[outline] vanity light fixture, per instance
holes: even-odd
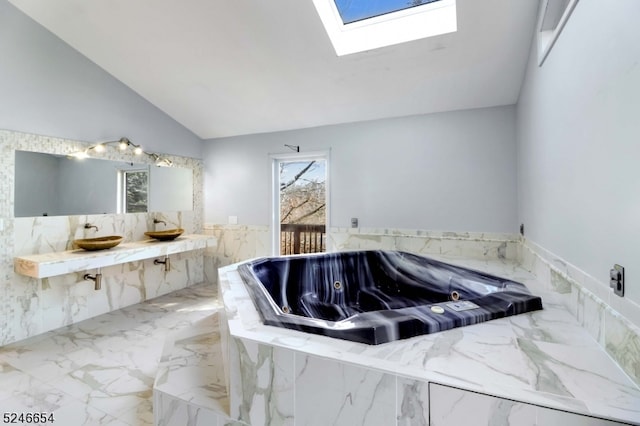
[[[173,166],[173,162],[169,159],[164,157],[159,156],[158,154],[152,153],[147,153],[148,156],[152,158],[156,166],[161,167],[171,167]]]
[[[127,137],[123,137],[118,140],[103,142],[93,145],[81,151],[74,152],[68,155],[69,158],[82,159],[90,157],[90,152],[95,152],[99,153],[105,151],[107,145],[117,145],[120,151],[125,151],[131,147],[134,155],[139,155],[146,154],[152,158],[157,166],[166,167],[173,167],[173,162],[169,159],[154,153],[145,152],[141,146],[133,143]]]
[[[122,137],[117,141],[106,142],[102,144],[114,144],[114,143],[118,144],[118,148],[122,151],[124,151],[128,149],[128,147],[133,147],[133,153],[136,155],[140,155],[144,152],[141,146],[133,143],[127,138],[126,137]]]

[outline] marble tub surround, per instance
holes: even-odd
[[[358,403],[360,394],[363,402],[382,394],[381,406],[395,400],[395,405],[379,415],[396,419],[399,424],[408,424],[409,413],[421,413],[424,418],[431,397],[426,389],[434,384],[455,388],[465,393],[480,394],[522,404],[527,407],[539,406],[558,416],[586,416],[640,425],[640,388],[619,367],[567,310],[558,298],[533,274],[506,260],[458,260],[440,259],[522,282],[534,293],[542,297],[546,309],[429,335],[373,346],[263,325],[234,264],[221,269],[219,287],[224,302],[229,338],[223,348],[228,354],[231,417],[250,424],[264,424],[265,417],[274,413],[292,417],[292,425],[309,417],[310,424],[336,424],[337,419],[359,425],[365,421],[370,404]],[[270,392],[262,388],[275,380],[276,376],[267,376],[255,383],[256,371],[278,373],[282,395],[266,400],[262,397]],[[342,380],[326,381],[327,371],[340,372],[332,376]],[[263,363],[275,356],[283,362]],[[275,408],[272,401],[279,401]]]
[[[82,279],[77,273],[44,280],[33,279],[14,274],[14,257],[71,250],[73,239],[110,235],[121,235],[127,242],[145,240],[144,232],[154,229],[153,219],[166,220],[167,226],[184,228],[186,233],[201,233],[203,205],[203,164],[201,160],[165,154],[176,166],[193,169],[193,210],[177,212],[157,212],[134,214],[116,214],[14,218],[15,150],[21,150],[63,155],[83,149],[97,141],[86,142],[5,130],[0,130],[0,216],[2,223],[0,230],[0,281],[3,291],[0,295],[0,345],[11,343],[115,309],[193,284],[202,280],[204,265],[202,252],[179,256],[172,263],[172,272],[162,273],[157,266],[148,261],[139,261],[103,270],[107,285],[101,294],[94,294],[93,283]],[[131,157],[107,146],[107,151],[100,154],[101,158],[152,163],[151,158],[143,157]],[[84,229],[85,222],[96,225],[99,229]],[[157,280],[143,283],[145,277]]]
[[[632,301],[615,295],[608,284],[591,276],[529,240],[523,239],[520,256],[522,266],[536,274],[558,303],[564,305],[577,321],[638,385],[640,385],[640,307]]]
[[[211,284],[200,284],[102,315],[0,348],[0,381],[3,385],[0,391],[0,404],[5,412],[55,412],[55,425],[79,425],[141,426],[153,424],[152,399],[152,388],[159,366],[165,338],[192,328],[199,329],[200,324],[216,325],[209,320],[221,308]],[[194,352],[200,348],[192,346]]]

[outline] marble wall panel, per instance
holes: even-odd
[[[640,386],[640,328],[630,323],[624,318],[611,309],[607,309],[604,314],[605,318],[605,334],[604,339],[606,351],[614,358],[625,372]]]
[[[397,410],[397,426],[429,426],[429,387],[427,382],[418,381],[410,378],[398,377],[396,386]]]
[[[205,273],[207,282],[217,283],[217,269],[221,267],[256,257],[269,256],[271,253],[271,239],[270,228],[266,226],[224,225],[214,225],[208,224],[204,226],[204,233],[207,235],[214,235],[217,239],[217,246],[206,251],[205,256]]]
[[[395,376],[356,366],[300,353],[296,353],[295,364],[295,385],[296,389],[295,408],[295,424],[324,426],[335,425],[394,425],[396,421],[396,380]]]
[[[536,425],[536,417],[535,406],[480,394],[431,383],[429,386],[430,390],[430,404],[431,426],[468,425],[475,424],[480,425],[531,426]]]
[[[158,391],[154,391],[153,399],[154,423],[155,426],[219,426],[226,425],[225,418],[213,411],[193,404],[189,404],[185,401],[171,396],[163,392]]]
[[[388,250],[399,250],[426,255],[435,255],[449,257],[463,257],[467,259],[515,259],[517,255],[518,238],[510,234],[462,233],[403,229],[331,228],[327,236],[329,251],[359,250],[377,249]]]
[[[545,426],[549,425],[580,426],[609,426],[618,425],[619,423],[602,419],[560,411],[482,394],[475,393],[437,384],[430,383],[431,426],[474,424],[514,426]]]
[[[257,343],[249,340],[237,338],[231,338],[229,342],[230,397],[230,417],[248,424],[257,425],[293,425],[294,405],[294,377],[293,373],[294,357],[293,351]]]
[[[117,234],[123,236],[126,242],[146,239],[144,232],[155,229],[165,229],[163,224],[153,225],[154,218],[167,221],[167,228],[182,227],[188,233],[202,233],[203,185],[203,164],[201,160],[175,156],[168,156],[176,166],[190,168],[194,171],[194,211],[62,216],[14,218],[14,195],[15,151],[22,150],[58,154],[64,154],[86,148],[85,142],[10,131],[0,129],[0,289],[0,345],[4,345],[153,297],[205,280],[203,251],[171,256],[172,271],[165,273],[151,260],[103,268],[103,288],[99,291],[93,290],[93,283],[82,279],[83,273],[70,274],[41,280],[32,279],[15,274],[13,270],[13,257],[23,255],[70,250],[74,239]],[[127,160],[128,156],[114,149],[109,149],[101,155],[107,159]],[[84,229],[85,222],[98,226],[98,231]],[[151,163],[151,159],[135,157],[135,161]]]

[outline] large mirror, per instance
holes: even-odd
[[[170,167],[161,167],[118,161],[89,158],[81,160],[58,155],[24,151],[15,151],[15,217],[103,214],[169,211],[193,211],[193,169]]]

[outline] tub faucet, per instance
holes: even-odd
[[[98,230],[99,230],[97,226],[93,225],[90,223],[85,223],[84,228],[87,229],[95,228],[96,232],[98,232]]]

